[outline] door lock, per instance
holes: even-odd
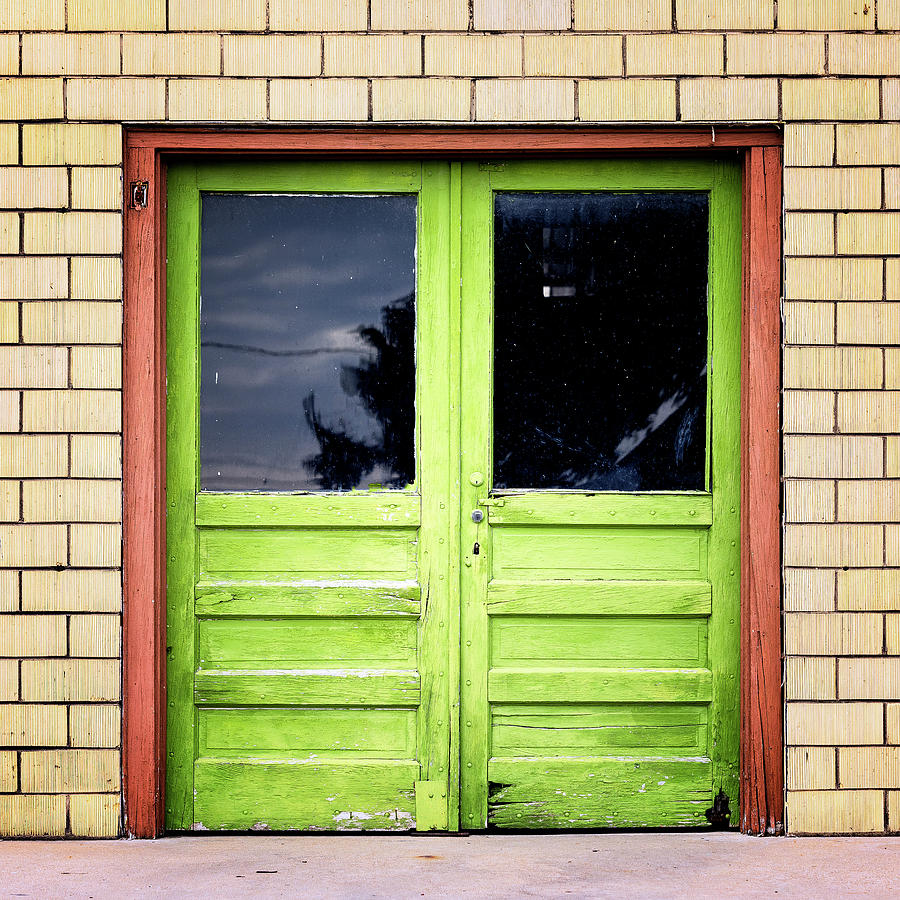
[[[471,517],[472,521],[477,524],[482,522],[484,519],[484,515],[483,511],[479,509],[472,510]]]

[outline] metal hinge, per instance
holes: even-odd
[[[132,182],[130,186],[130,199],[129,204],[131,209],[144,209],[148,206],[149,190],[149,185],[147,181],[141,181],[139,182]]]

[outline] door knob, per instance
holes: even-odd
[[[483,511],[479,509],[472,510],[471,517],[472,521],[477,524],[482,522],[484,519],[484,515]]]

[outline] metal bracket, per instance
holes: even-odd
[[[129,204],[131,209],[139,210],[144,209],[148,206],[149,192],[149,185],[147,181],[142,181],[138,182],[132,182],[130,186],[130,199]]]
[[[416,831],[448,830],[448,788],[446,782],[438,781],[416,781],[415,786],[416,824]]]
[[[501,497],[495,498],[482,498],[477,500],[477,505],[489,507],[503,507],[505,504],[505,499]]]

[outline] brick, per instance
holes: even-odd
[[[829,72],[834,75],[896,75],[896,59],[900,49],[900,36],[895,35],[853,34],[834,34],[829,36]]]
[[[121,349],[116,346],[96,347],[72,347],[71,380],[72,388],[121,388]]]
[[[784,530],[784,564],[790,566],[830,566],[834,567],[849,566],[861,567],[880,565],[882,561],[884,540],[882,527],[867,525],[820,524],[787,525]]]
[[[121,574],[117,571],[68,569],[63,571],[27,571],[22,573],[22,609],[26,611],[109,612],[119,612],[121,608]]]
[[[679,75],[708,75],[721,74],[724,68],[723,37],[719,35],[675,34],[632,34],[626,36],[626,72],[628,76]]]
[[[676,0],[675,5],[676,22],[679,29],[690,30],[770,29],[774,27],[774,6],[771,0],[717,0],[713,2],[706,0]]]
[[[882,31],[900,30],[900,4],[895,0],[880,0],[878,11],[879,27]]]
[[[633,79],[629,78],[579,82],[579,116],[582,121],[673,121],[676,117],[676,84],[675,80],[653,79]]]
[[[223,40],[223,71],[226,76],[319,76],[322,68],[322,38],[318,35],[226,35]]]
[[[115,432],[121,430],[121,395],[115,391],[48,390],[26,392],[23,396],[23,427],[26,431],[95,432]]]
[[[785,521],[793,523],[815,522],[824,523],[835,521],[835,491],[833,482],[822,480],[789,480],[784,483],[784,505]]]
[[[837,214],[837,246],[840,253],[863,255],[868,254],[895,254],[900,252],[900,212],[863,212],[841,213]]]
[[[15,752],[0,750],[0,793],[5,792],[13,792],[17,790],[18,772],[18,757]]]
[[[843,392],[838,394],[837,419],[839,429],[844,432],[867,432],[876,433],[900,431],[900,391],[868,391],[864,392]]]
[[[890,566],[900,565],[900,527],[891,524],[885,526],[885,563]]]
[[[882,481],[851,481],[838,483],[838,520],[845,522],[900,522],[900,481]]]
[[[896,167],[892,167],[883,169],[884,189],[884,204],[887,209],[900,209],[900,168]],[[871,171],[877,175],[878,169],[874,170],[860,170],[863,171]],[[847,208],[853,208],[851,205]]]
[[[786,30],[815,31],[851,31],[873,29],[875,25],[874,5],[866,0],[818,0],[812,3],[807,0],[779,0],[778,19],[778,28]]]
[[[64,30],[65,26],[65,0],[47,0],[41,3],[24,3],[20,0],[0,0],[0,30],[25,31]]]
[[[863,344],[893,344],[900,343],[900,303],[855,303],[839,305],[837,309],[837,340],[842,343]]]
[[[802,302],[794,301],[783,303],[784,331],[784,341],[789,344],[834,344],[835,305],[830,303]]]
[[[19,75],[19,36],[15,34],[0,34],[0,74],[5,75]]]
[[[837,210],[860,209],[878,209],[881,204],[881,182],[879,170],[871,168],[787,168],[784,173],[785,204],[787,209],[832,209]]]
[[[67,439],[60,435],[29,435],[1,434],[0,439],[0,477],[22,477],[26,478],[63,476],[67,475],[68,461]]]
[[[221,48],[219,35],[187,34],[125,34],[122,38],[122,69],[124,75],[219,75],[221,66]]]
[[[118,77],[114,79],[69,79],[67,84],[66,105],[67,115],[71,118],[86,120],[108,120],[113,119],[137,121],[150,121],[165,119],[165,80],[159,79]]]
[[[78,478],[117,478],[121,476],[121,438],[114,434],[102,434],[98,435],[82,434],[71,436],[71,476]]]
[[[116,837],[120,834],[121,810],[121,797],[117,794],[77,794],[70,797],[70,826],[72,835],[76,837],[93,838]]]
[[[73,705],[68,707],[70,743],[72,747],[112,748],[121,745],[121,718],[120,707],[113,705],[92,705]]]
[[[7,523],[19,522],[20,517],[19,511],[20,507],[20,483],[17,481],[0,481],[0,521]],[[0,594],[0,610],[4,609],[4,602]]]
[[[845,613],[830,612],[826,613],[786,613],[784,619],[784,652],[789,655],[808,656],[860,655],[880,653],[883,645],[882,615],[861,612]]]
[[[329,76],[356,76],[365,77],[415,75],[422,74],[422,62],[421,39],[413,35],[384,34],[380,35],[324,35],[324,75]]]
[[[57,793],[65,791],[79,792],[110,791],[119,789],[119,753],[113,750],[85,749],[55,749],[51,750],[23,751],[21,755],[21,776],[23,792],[38,792]]]
[[[834,119],[845,120],[863,120],[879,118],[879,85],[876,79],[787,79],[782,84],[782,105],[783,115],[786,119],[799,120]]]
[[[0,432],[14,432],[20,430],[20,408],[21,396],[19,392],[13,391],[0,391]]]
[[[889,436],[885,438],[885,470],[884,475],[887,477],[900,477],[900,438],[892,437]]]
[[[426,35],[425,41],[424,75],[465,76],[519,76],[523,70],[523,39],[516,35]]]
[[[111,167],[93,167],[91,168],[75,168],[71,170],[72,188],[72,206],[76,209],[113,210],[122,210],[122,169]]]
[[[834,229],[835,217],[830,213],[786,213],[784,217],[784,254],[794,256],[833,255],[834,251]]]
[[[105,702],[118,701],[120,697],[121,665],[118,660],[42,659],[22,660],[22,699],[26,701],[43,702]]]
[[[786,123],[784,127],[784,165],[789,166],[830,166],[833,161],[835,145],[835,126],[831,124]]]
[[[599,35],[536,35],[526,34],[524,39],[525,76],[623,76],[622,40],[619,36]]]
[[[11,121],[59,118],[63,117],[63,78],[29,78],[17,77],[15,78],[0,78],[0,119]]]
[[[834,609],[835,583],[835,574],[832,570],[818,569],[794,569],[786,568],[783,573],[784,611],[822,611]]]
[[[735,120],[739,121],[774,120],[778,119],[778,87],[776,79],[740,79],[736,78],[718,79],[684,79],[681,83],[681,110],[683,119],[707,121]]]
[[[266,0],[193,0],[189,3],[169,2],[169,28],[173,30],[218,31],[261,31],[266,29]]]
[[[518,0],[512,3],[507,0],[473,0],[474,26],[475,30],[500,31],[523,30],[546,31],[568,30],[571,25],[571,13],[570,0]]]
[[[840,788],[900,788],[900,747],[873,747],[857,748],[839,748]]]
[[[884,648],[886,652],[891,655],[900,655],[900,615],[889,615],[885,617],[884,625],[885,627],[885,641]]]
[[[850,745],[879,743],[883,742],[883,711],[881,703],[811,703],[787,703],[785,709],[785,740],[790,745],[828,746],[837,744]]]
[[[0,656],[9,657],[36,656],[66,656],[66,624],[64,616],[22,615],[13,614],[0,617]]]
[[[22,147],[23,161],[27,165],[114,165],[122,161],[122,144],[121,129],[120,125],[98,124],[24,124],[22,130]]]
[[[67,709],[63,706],[43,705],[11,704],[0,706],[0,746],[12,747],[27,746],[65,746],[67,742]]]
[[[785,297],[790,300],[829,300],[844,301],[857,300],[870,301],[881,298],[883,283],[883,268],[880,260],[848,258],[826,259],[790,259],[785,260]]]
[[[169,104],[168,117],[172,120],[220,121],[233,121],[264,120],[266,116],[266,82],[262,80],[176,79],[169,81]]]
[[[888,831],[894,833],[900,831],[900,791],[891,791],[886,793],[887,803]]]
[[[368,5],[367,0],[306,0],[302,3],[298,3],[294,0],[270,0],[270,26],[273,31],[364,31],[367,27]]]
[[[805,790],[832,789],[836,788],[836,762],[834,750],[829,747],[789,747],[787,751],[787,782],[786,786],[789,791]]]
[[[890,703],[886,705],[886,722],[887,726],[886,741],[890,744],[900,744],[900,703]]]
[[[62,837],[66,830],[66,796],[14,794],[0,797],[0,834],[12,837]]]
[[[8,165],[17,163],[19,156],[19,126],[16,124],[6,124],[0,123],[0,164]]]
[[[867,123],[865,124],[838,124],[836,130],[836,157],[838,165],[892,165],[900,163],[900,123]]]
[[[0,526],[0,567],[23,567],[64,565],[66,561],[66,530],[64,526],[54,525],[35,525],[9,524]]]
[[[161,31],[166,29],[166,0],[68,0],[67,9],[67,17],[68,31]]]
[[[71,260],[72,274],[72,290],[71,295],[73,299],[96,300],[119,300],[122,296],[122,266],[121,259],[110,257],[76,257]]]
[[[876,348],[856,347],[787,347],[784,352],[784,386],[788,388],[852,390],[881,388],[883,384],[883,362],[882,351]]]
[[[351,121],[366,120],[368,115],[368,93],[366,80],[358,79],[295,79],[297,80],[272,81],[270,89],[270,115],[273,120],[298,121]]]
[[[887,119],[895,119],[900,118],[900,79],[883,79],[882,84],[881,107],[882,105],[881,117]]]
[[[532,79],[526,80],[497,79],[476,81],[476,120],[481,121],[566,121],[574,119],[574,85],[570,80],[556,79]]]
[[[854,610],[900,610],[900,570],[878,569],[845,570],[838,573],[837,584],[837,605],[839,609]]]
[[[23,340],[38,343],[100,343],[115,344],[121,342],[122,308],[120,303],[80,301],[32,303],[23,306],[22,315]]]
[[[0,259],[0,299],[19,299],[62,298],[68,294],[68,271],[66,260],[62,258],[42,258],[9,257]]]
[[[831,435],[786,436],[784,440],[784,476],[789,477],[816,478],[872,478],[881,477],[883,472],[883,441],[879,438],[862,436],[858,437]]]
[[[54,481],[38,480],[27,480],[23,486],[23,513],[25,522],[121,522],[121,484],[117,481],[102,481],[63,479]]]
[[[118,34],[72,34],[50,33],[46,34],[26,34],[22,36],[22,75],[118,75],[120,71],[120,42]]]
[[[890,389],[896,389],[900,388],[900,348],[893,347],[889,347],[885,349],[885,388]]]
[[[9,212],[0,213],[0,253],[6,253],[13,254],[18,252],[19,246],[19,216],[15,213]]]
[[[75,615],[70,617],[70,648],[69,655],[75,657],[98,657],[117,658],[121,652],[119,616],[113,615]]]
[[[790,657],[785,660],[785,699],[790,700],[833,700],[836,695],[836,661],[830,658],[820,657]]]
[[[0,168],[0,203],[5,208],[11,209],[28,208],[62,208],[67,206],[69,193],[66,168],[32,168]]]
[[[43,388],[66,387],[68,378],[68,350],[58,347],[18,346],[0,347],[0,388]]]
[[[13,612],[19,610],[19,573],[8,570],[0,573],[0,611],[5,612]]]
[[[469,119],[471,102],[470,87],[468,80],[452,79],[383,79],[372,82],[372,115],[374,120],[413,121],[421,120],[442,121],[464,121]]]
[[[797,391],[789,390],[782,393],[783,434],[788,435],[815,433],[833,433],[835,420],[835,393],[830,391]]]
[[[895,700],[900,694],[900,657],[893,658],[866,658],[838,660],[838,694],[841,699]]]
[[[47,253],[51,254],[68,253],[121,253],[122,233],[122,219],[119,213],[83,212],[36,212],[24,214],[24,249],[26,253]]]
[[[468,27],[469,9],[468,0],[371,0],[371,26],[373,30],[427,30],[465,31]]]
[[[116,567],[121,565],[121,526],[117,524],[73,524],[70,528],[70,561],[72,565],[84,567]]]
[[[660,31],[669,30],[672,25],[672,9],[671,0],[631,0],[627,3],[598,3],[594,0],[574,0],[574,28],[591,31]]]
[[[2,302],[0,305],[0,344],[17,343],[19,339],[19,304],[12,302]]]
[[[887,259],[885,262],[885,292],[887,300],[900,300],[900,259]]]
[[[786,813],[788,834],[852,834],[878,832],[884,829],[884,795],[882,791],[792,791],[787,794]]]
[[[6,660],[0,659],[0,700],[7,701],[13,701],[19,699],[19,675],[18,671],[19,665],[16,660]]]
[[[766,75],[799,74],[824,75],[825,51],[824,35],[811,34],[802,35],[729,33],[726,37],[726,70],[728,75]]]

